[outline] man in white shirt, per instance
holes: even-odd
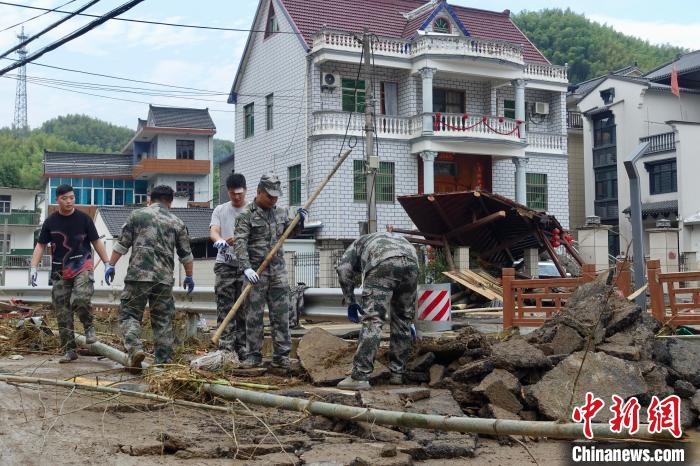
[[[235,241],[234,230],[236,218],[245,208],[246,180],[242,174],[233,173],[225,180],[230,201],[219,205],[213,211],[210,224],[210,237],[218,251],[214,268],[215,276],[215,289],[217,309],[217,326],[221,324],[242,291],[243,283],[243,270],[239,268],[239,263],[232,247]],[[242,361],[246,355],[246,346],[245,313],[242,307],[225,329],[219,341],[219,350],[235,352]]]

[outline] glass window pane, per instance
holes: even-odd
[[[147,192],[148,186],[148,182],[144,180],[136,180],[134,184],[135,188],[135,193],[140,194],[146,194]]]
[[[124,187],[127,188],[133,188],[134,186],[134,181],[132,180],[125,180],[124,183]]]
[[[115,189],[115,205],[123,205],[124,203],[124,192],[123,190]]]
[[[111,189],[105,189],[104,192],[104,205],[113,205],[113,190]]]
[[[101,189],[95,189],[94,192],[94,204],[97,205],[104,205],[103,202],[103,190]]]
[[[50,199],[50,203],[52,204],[56,204],[57,201],[56,188],[51,188]]]
[[[60,183],[60,178],[51,178],[50,181],[50,186],[55,187],[57,187]]]
[[[124,180],[114,180],[114,187],[117,188],[123,188],[124,186]]]
[[[94,179],[93,182],[93,187],[102,187],[103,185],[103,179]]]
[[[91,195],[91,191],[93,191],[89,188],[83,188],[81,191],[81,195],[80,200],[81,198],[81,204],[90,205],[92,202]]]
[[[82,181],[81,178],[72,178],[69,184],[70,184],[74,187],[79,187],[82,185]]]
[[[104,187],[107,188],[112,188],[113,186],[113,180],[111,179],[105,179],[104,182]]]
[[[133,192],[132,190],[129,190],[125,191],[125,204],[129,205],[132,204],[133,204]]]
[[[366,180],[366,176],[364,168],[364,161],[360,160],[353,160],[353,201],[365,201],[367,198]]]

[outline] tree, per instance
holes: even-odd
[[[121,127],[101,120],[84,115],[74,115],[70,114],[46,121],[40,128],[45,133],[54,135],[67,141],[71,141],[84,146],[93,146],[101,148],[99,152],[120,152],[129,141],[134,134],[133,130],[125,127]]]

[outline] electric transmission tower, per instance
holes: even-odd
[[[27,115],[27,99],[26,76],[26,66],[21,66],[18,71],[18,75],[13,126],[14,131],[18,133],[23,133],[28,130]],[[17,52],[18,60],[24,60],[28,53],[27,47],[21,47]],[[24,27],[22,27],[21,32],[17,37],[21,43],[29,37],[24,32]]]

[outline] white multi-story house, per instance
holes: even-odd
[[[410,229],[410,221],[395,198],[402,195],[479,189],[499,193],[534,208],[547,210],[568,227],[566,112],[567,68],[552,65],[512,22],[509,11],[495,12],[449,5],[446,1],[402,0],[385,1],[355,0],[261,0],[228,101],[236,104],[236,170],[246,176],[252,188],[265,171],[276,171],[286,189],[279,205],[300,206],[330,171],[340,150],[356,143],[351,155],[312,207],[310,216],[324,224],[317,234],[323,248],[356,237],[367,216],[363,129],[365,105],[372,105],[376,116],[376,152],[379,158],[376,193],[379,230],[388,224]],[[371,66],[360,66],[363,46],[360,41],[364,28],[368,28],[371,45]],[[370,91],[375,101],[366,101]]]
[[[638,162],[636,167],[640,177],[645,249],[647,256],[654,257],[659,245],[650,240],[649,232],[655,232],[658,218],[670,219],[672,228],[678,228],[674,248],[664,258],[678,270],[680,262],[678,253],[686,255],[690,268],[697,268],[696,257],[700,247],[700,185],[696,179],[700,169],[698,150],[700,141],[700,50],[679,57],[674,64],[668,63],[642,76],[609,75],[598,80],[581,94],[577,105],[583,116],[583,135],[586,215],[598,215],[604,223],[611,227],[610,254],[624,253],[631,238],[631,225],[629,215],[630,197],[629,180],[623,164],[626,158],[643,142],[649,141],[650,145],[646,153]],[[673,65],[677,70],[680,98],[672,93],[671,79]]]
[[[6,187],[0,187],[0,269],[4,275],[0,275],[0,282],[7,286],[24,286],[28,284],[28,272],[34,245],[34,235],[40,224],[41,214],[39,207],[41,190]],[[44,278],[48,279],[47,267],[51,266],[47,256],[40,264],[40,273]]]
[[[124,206],[145,203],[150,188],[160,184],[170,185],[177,192],[186,194],[190,206],[210,207],[213,196],[213,139],[216,129],[207,109],[160,107],[150,105],[147,120],[139,119],[135,134],[121,153],[72,153],[45,151],[44,170],[47,212],[51,214],[56,208],[56,187],[61,184],[73,185],[76,196],[76,206],[93,217],[98,206]]]

